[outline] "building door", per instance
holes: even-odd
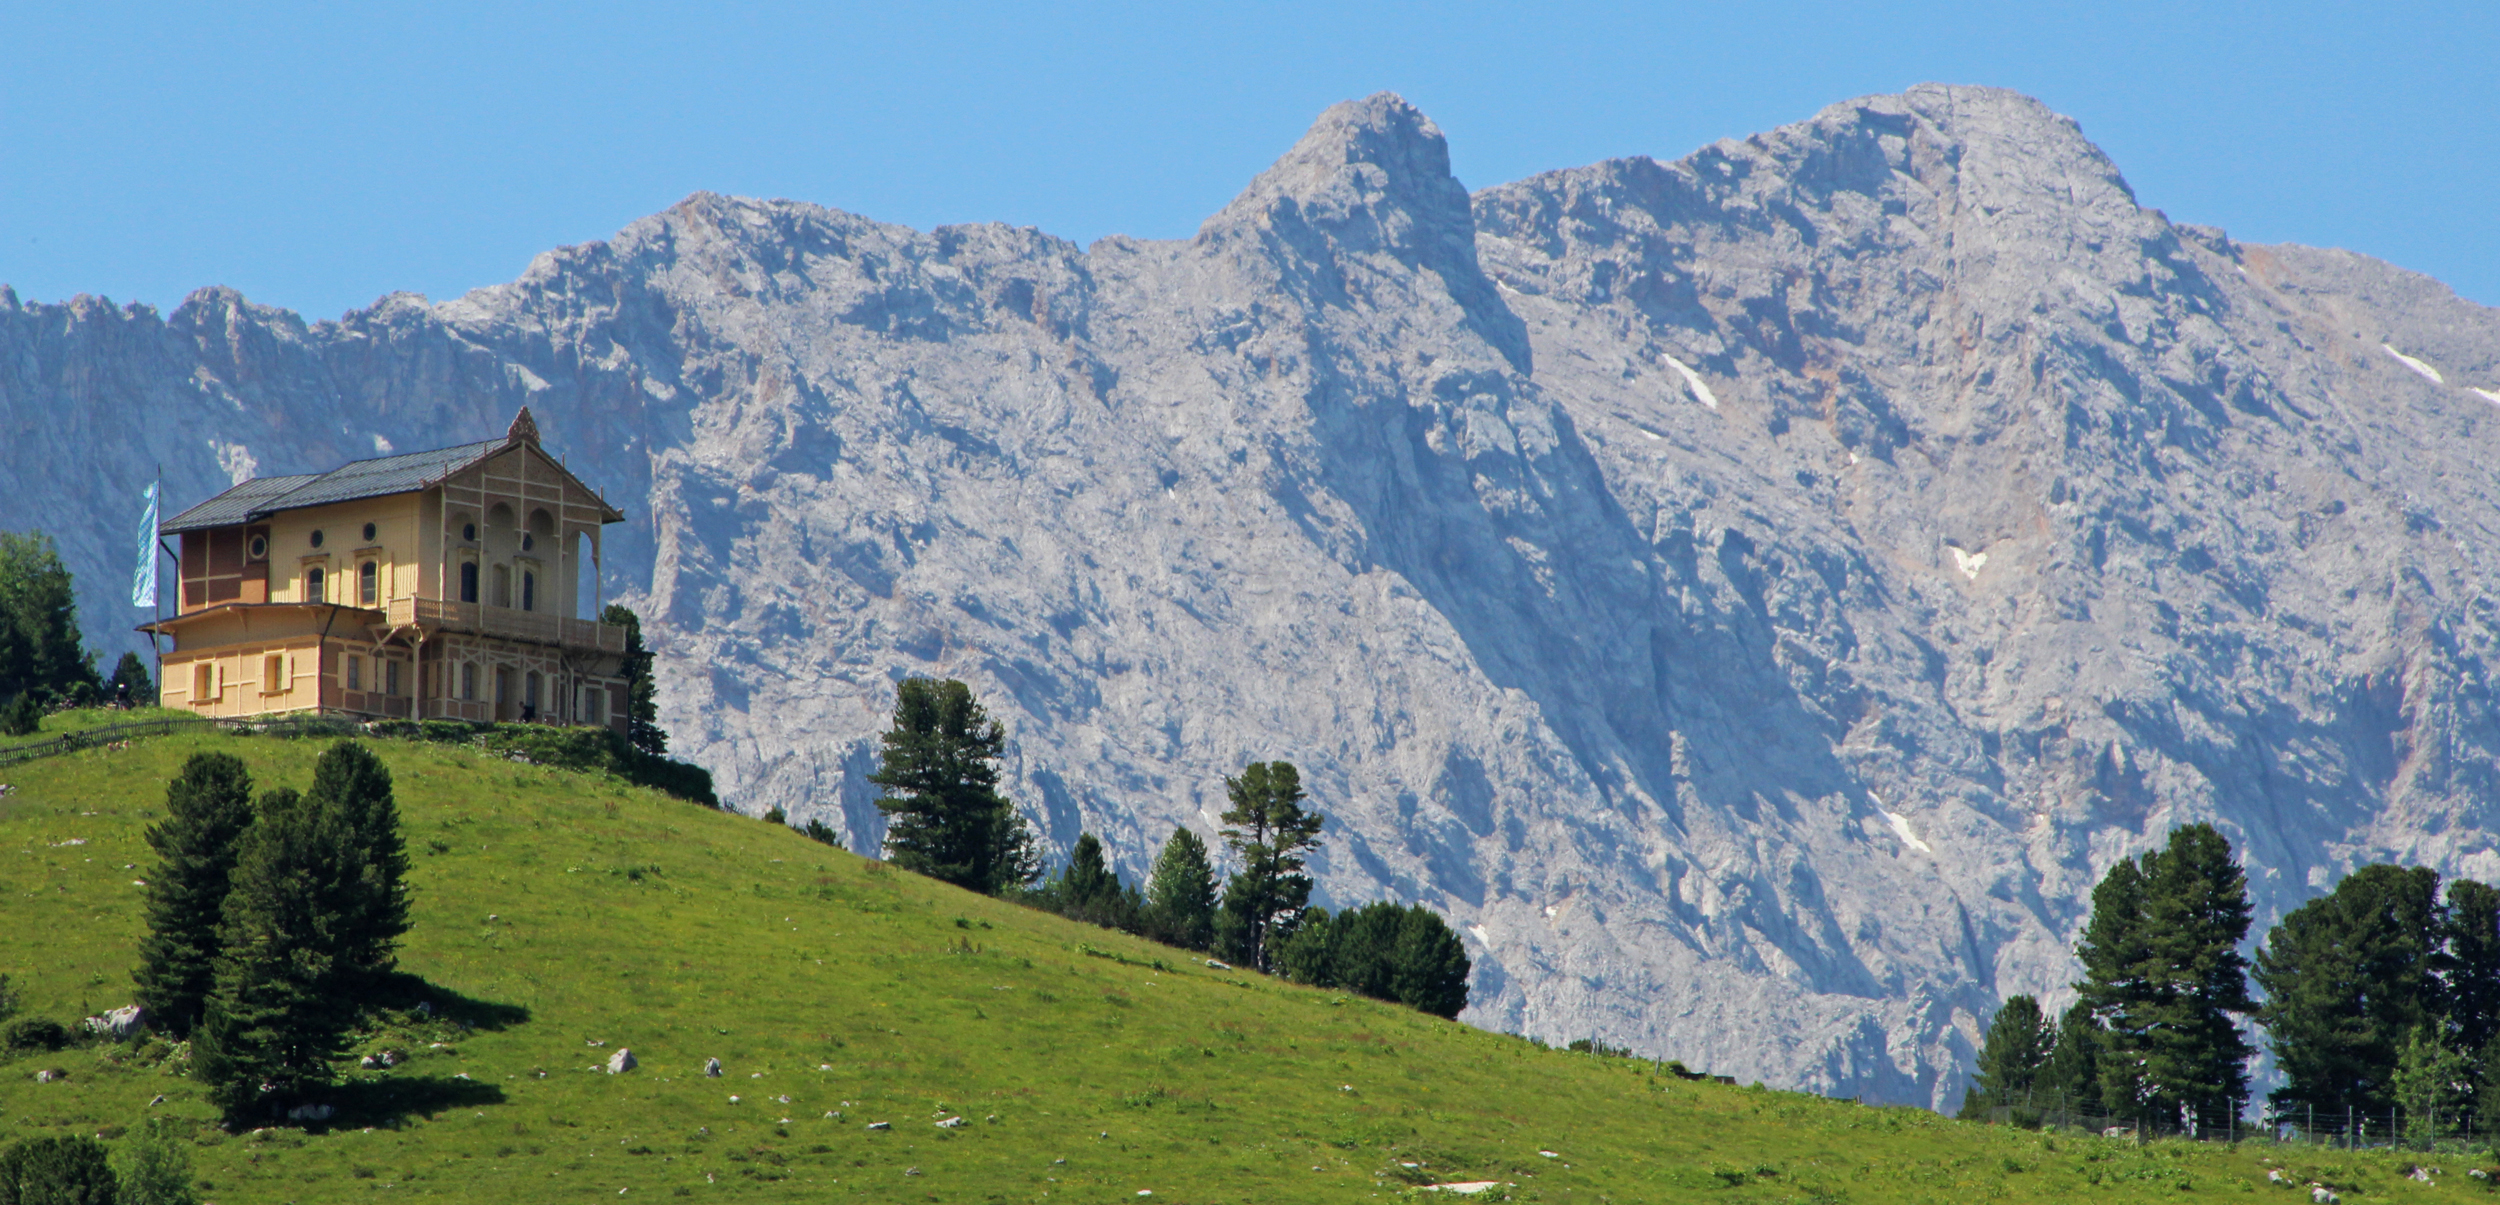
[[[513,673],[509,668],[497,667],[494,671],[493,696],[495,722],[508,722],[512,721]]]

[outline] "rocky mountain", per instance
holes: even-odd
[[[2092,881],[2181,821],[2212,820],[2245,852],[2263,926],[2354,864],[2392,856],[2497,877],[2493,461],[2500,455],[2500,317],[2427,279],[2347,252],[2247,245],[2145,208],[2074,123],[2007,91],[1926,85],[1667,162],[1628,157],[1468,194],[1430,120],[1389,94],[1338,106],[1190,240],[1071,242],[996,224],[919,232],[801,203],[697,195],[604,241],[545,253],[517,281],[437,304],[409,294],[315,325],[212,288],[173,311],[0,298],[0,487],[72,556],[92,629],[121,626],[137,492],[159,463],[180,506],[233,478],[493,435],[527,403],[556,447],[633,516],[609,545],[609,588],[640,607],[661,651],[663,720],[741,809],[824,817],[866,848],[880,831],[864,778],[898,675],[943,673],[973,681],[1013,733],[1012,792],[1059,848],[1091,829],[1135,876],[1175,824],[1213,830],[1225,773],[1256,757],[1296,760],[1332,821],[1317,869],[1327,903],[1418,899],[1453,916],[1479,958],[1470,1022],[1558,1039],[1590,1036],[1779,1085],[1951,1107],[1983,1019],[2010,992],[2061,994]]]

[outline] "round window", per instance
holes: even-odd
[[[464,524],[462,531],[462,537],[464,541],[474,542],[477,538],[477,529],[474,523]]]
[[[248,546],[248,553],[249,559],[256,560],[264,559],[267,554],[267,540],[265,536],[255,535],[250,538]]]
[[[362,536],[365,541],[370,542],[376,538],[377,528],[375,524],[368,523],[363,526],[362,532]]]
[[[316,548],[322,547],[324,540],[324,532],[316,529],[310,533],[309,542],[311,547]]]

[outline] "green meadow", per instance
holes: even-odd
[[[374,741],[394,773],[418,897],[402,960],[431,1008],[390,1013],[354,1049],[410,1056],[386,1070],[345,1069],[336,1119],[225,1133],[183,1072],[183,1050],[155,1038],[0,1059],[0,1141],[53,1133],[119,1136],[152,1115],[181,1126],[203,1199],[214,1202],[720,1200],[1311,1202],[1419,1198],[1429,1182],[1495,1181],[1474,1200],[1811,1202],[2153,1201],[2253,1194],[2306,1202],[2308,1190],[2268,1184],[2269,1170],[2330,1183],[2349,1201],[2485,1199],[2465,1157],[2113,1140],[1963,1124],[1930,1113],[1681,1079],[1646,1062],[1568,1053],[1369,1001],[1207,966],[1203,958],[945,887],[751,819],[711,811],[608,778],[517,763],[455,746]],[[0,769],[0,965],[25,997],[21,1016],[75,1017],[126,1004],[151,854],[141,837],[184,757],[211,748],[245,758],[260,787],[306,785],[323,741],[197,732]],[[605,1062],[624,1047],[640,1066],[611,1076]],[[2436,1168],[2427,1184],[2406,1177],[2417,1159]]]

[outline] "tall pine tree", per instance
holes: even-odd
[[[1212,939],[1216,897],[1215,882],[1205,843],[1187,828],[1177,828],[1159,854],[1150,875],[1145,898],[1145,916],[1150,937],[1194,950],[1206,950]]]
[[[388,768],[363,744],[345,740],[330,747],[317,759],[307,800],[323,824],[337,827],[341,862],[334,870],[337,896],[331,906],[339,939],[336,952],[342,984],[360,996],[373,990],[394,968],[397,942],[409,927],[408,863]]]
[[[2450,1029],[2446,1041],[2458,1051],[2479,1052],[2500,1035],[2500,890],[2471,879],[2456,879],[2447,884],[2445,925],[2446,957],[2443,997]]]
[[[1959,1113],[1963,1119],[1984,1119],[1995,1108],[2032,1108],[2034,1091],[2051,1057],[2058,1028],[2045,1018],[2034,996],[2018,995],[2008,998],[1991,1021],[1977,1057],[1975,1073]]]
[[[990,895],[1029,885],[1041,876],[1040,858],[1031,830],[997,787],[996,763],[1006,742],[1003,727],[989,718],[967,685],[960,681],[908,678],[899,683],[892,726],[883,736],[882,766],[868,780],[886,789],[875,805],[887,816],[886,851],[894,865]]]
[[[40,532],[20,533],[0,532],[0,700],[8,700],[32,689],[63,696],[81,682],[93,687],[97,680],[93,655],[83,648],[71,580],[50,537]]]
[[[213,983],[223,905],[242,836],[252,821],[251,779],[240,759],[221,753],[200,753],[190,757],[166,789],[166,819],[148,830],[145,838],[161,859],[149,876],[146,896],[149,931],[141,941],[139,965],[134,972],[138,1001],[146,1010],[151,1024],[180,1036],[198,1024]]]
[[[2268,1096],[2279,1110],[2310,1109],[2339,1118],[2349,1109],[2376,1116],[2394,1103],[2391,1084],[2406,1045],[2416,1030],[2440,1019],[2445,1001],[2440,977],[2449,922],[2439,900],[2439,877],[2431,869],[2368,865],[2344,878],[2330,893],[2293,909],[2269,934],[2256,959],[2254,978],[2268,998],[2258,1016],[2285,1082]]]
[[[2108,1032],[2101,1070],[2104,1103],[2120,1115],[2157,1125],[2221,1126],[2236,1116],[2246,1099],[2249,1046],[2236,1018],[2256,1010],[2247,990],[2247,964],[2236,949],[2250,922],[2244,875],[2220,832],[2198,823],[2173,830],[2166,848],[2114,868],[2094,893],[2095,909],[2080,953],[2087,975],[2078,988]]]
[[[1221,818],[1229,827],[1221,832],[1242,866],[1228,881],[1220,924],[1230,940],[1229,956],[1264,970],[1272,969],[1272,942],[1280,925],[1288,927],[1307,904],[1313,883],[1304,873],[1304,852],[1317,847],[1325,816],[1300,806],[1304,798],[1296,768],[1288,761],[1249,764],[1240,777],[1225,779],[1230,806]]]
[[[327,1082],[354,1013],[341,965],[342,941],[335,906],[344,894],[338,868],[355,860],[344,830],[292,789],[276,789],[261,796],[256,820],[246,834],[227,897],[214,988],[203,1022],[193,1032],[193,1075],[208,1085],[210,1100],[237,1118],[266,1105],[273,1115]]]

